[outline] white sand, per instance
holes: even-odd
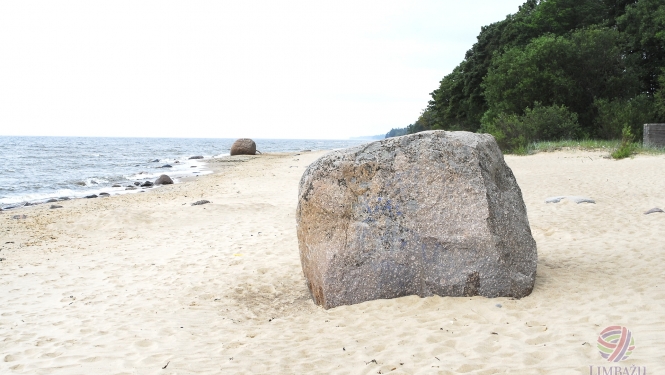
[[[219,173],[140,194],[63,202],[63,209],[49,211],[48,204],[0,214],[0,285],[0,374],[206,374],[229,373],[438,373],[589,374],[589,366],[613,366],[601,359],[595,345],[598,333],[608,325],[624,325],[633,331],[638,349],[620,366],[646,366],[649,374],[665,373],[665,214],[642,215],[653,206],[665,208],[665,156],[640,156],[619,162],[600,158],[604,154],[585,152],[556,152],[524,157],[506,156],[522,189],[539,254],[537,283],[532,295],[521,300],[474,298],[409,297],[369,302],[325,311],[311,303],[300,268],[294,219],[299,179],[305,167],[322,153],[244,158],[242,163],[212,163]],[[545,198],[564,195],[592,197],[597,204],[576,204],[568,200],[546,205]],[[203,206],[189,206],[200,198],[214,202]],[[16,213],[27,214],[26,220],[10,219]]]

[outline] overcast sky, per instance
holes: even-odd
[[[393,127],[403,127],[415,121],[442,77],[452,71],[475,41],[481,27],[517,11],[523,0],[342,1],[162,1],[20,1],[0,1],[0,135],[119,136],[236,138],[234,137],[342,139],[354,136],[384,134]]]

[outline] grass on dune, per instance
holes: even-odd
[[[610,154],[614,153],[622,147],[622,140],[601,140],[587,139],[585,140],[570,140],[554,141],[536,142],[529,144],[529,146],[520,148],[510,153],[517,155],[528,155],[540,152],[551,152],[563,150],[607,151]],[[648,154],[652,155],[665,154],[665,147],[655,147],[645,146],[641,143],[635,142],[631,144],[632,154]]]

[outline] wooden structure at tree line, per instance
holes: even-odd
[[[643,146],[660,147],[665,147],[665,124],[644,124],[643,135]]]

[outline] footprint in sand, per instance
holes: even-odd
[[[145,339],[144,339],[136,342],[135,345],[141,347],[145,348],[153,345],[153,342],[149,340]]]

